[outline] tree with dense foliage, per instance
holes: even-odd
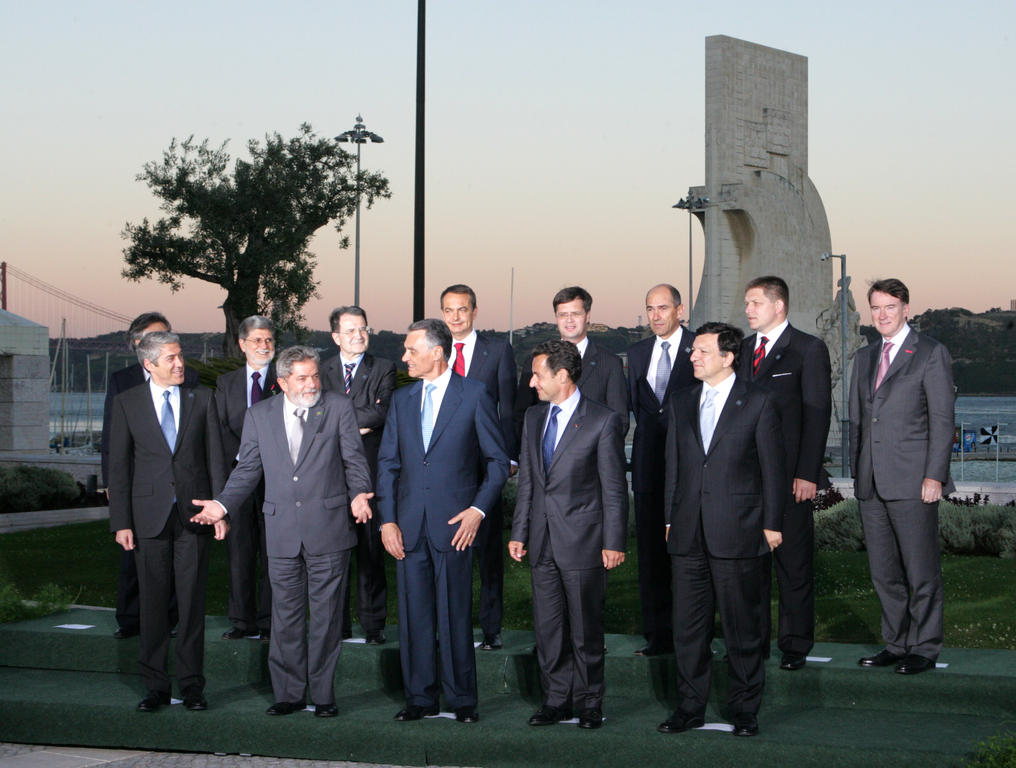
[[[161,160],[147,163],[136,179],[150,186],[166,216],[151,224],[146,217],[140,224],[127,223],[121,235],[130,243],[123,251],[126,265],[121,275],[133,281],[154,277],[177,292],[188,277],[215,283],[227,292],[222,308],[225,318],[224,354],[235,355],[239,321],[252,314],[269,316],[280,330],[300,328],[302,306],[315,294],[314,257],[307,248],[314,233],[331,222],[340,234],[348,217],[355,213],[358,193],[369,208],[377,198],[390,198],[389,183],[380,173],[363,171],[357,178],[355,156],[342,150],[334,140],[316,136],[309,124],[302,124],[297,136],[286,141],[277,133],[248,142],[249,160],[237,159],[232,168],[225,144],[212,149],[207,139],[199,144],[191,137],[178,143],[174,138]],[[348,236],[341,237],[340,247],[348,247]]]

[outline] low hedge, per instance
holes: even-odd
[[[0,513],[6,513],[64,508],[74,505],[82,496],[82,489],[71,474],[55,469],[25,465],[12,467],[0,466]]]

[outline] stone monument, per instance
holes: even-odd
[[[49,453],[49,357],[47,328],[7,311],[0,310],[0,456],[16,454]]]

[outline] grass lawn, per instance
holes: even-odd
[[[0,583],[12,583],[22,595],[31,595],[48,582],[65,588],[76,604],[115,606],[118,551],[105,521],[0,535]],[[1016,560],[995,557],[943,556],[945,587],[945,642],[947,646],[994,648],[1016,650]],[[880,609],[869,579],[866,552],[819,552],[816,558],[816,639],[823,641],[879,644]],[[609,633],[639,634],[640,626],[634,541],[630,541],[627,561],[609,575],[605,626]],[[504,627],[528,630],[532,625],[532,608],[528,565],[515,563],[506,557]],[[228,577],[225,546],[220,542],[212,542],[207,611],[213,615],[225,615]],[[389,622],[396,622],[395,589],[389,589]],[[394,561],[389,558],[389,585],[395,587]]]

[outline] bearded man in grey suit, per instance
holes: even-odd
[[[335,717],[334,674],[341,648],[341,621],[350,553],[357,540],[354,523],[365,523],[370,517],[371,480],[352,404],[348,397],[331,392],[321,393],[317,351],[299,346],[284,350],[277,359],[277,380],[285,397],[273,397],[247,409],[237,465],[214,501],[194,500],[204,510],[191,520],[209,524],[222,518],[228,509],[238,507],[255,489],[263,474],[265,483],[264,515],[273,603],[268,664],[276,702],[266,710],[268,715],[287,715],[304,708],[308,689],[318,717]],[[309,639],[307,629],[308,603],[310,612]]]
[[[881,338],[856,353],[849,393],[851,463],[873,584],[882,606],[882,632],[887,646],[877,654],[858,660],[862,667],[894,666],[897,673],[914,674],[933,669],[943,643],[943,595],[938,528],[938,501],[955,489],[949,474],[954,432],[954,391],[950,355],[943,345],[909,327],[909,290],[900,280],[891,278],[874,282],[867,292],[873,323]]]
[[[532,549],[533,614],[544,704],[528,721],[531,726],[549,725],[571,717],[572,707],[579,710],[579,727],[592,730],[601,726],[604,689],[604,612],[607,571],[624,562],[627,533],[628,503],[624,449],[624,417],[599,403],[583,397],[575,383],[582,371],[582,360],[575,345],[563,340],[550,340],[534,348],[531,382],[546,405],[530,407],[525,418],[520,460],[518,497],[508,549],[512,558],[519,562]]]

